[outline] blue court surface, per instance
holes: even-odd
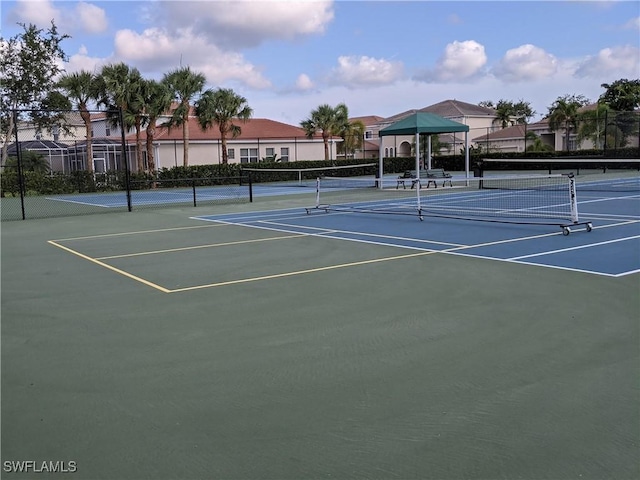
[[[415,215],[383,215],[372,213],[329,211],[299,208],[193,217],[200,220],[292,233],[377,245],[393,246],[403,249],[438,252],[442,254],[458,255],[617,277],[640,272],[640,194],[636,192],[586,191],[580,195],[580,221],[590,221],[594,229],[588,232],[584,224],[571,227],[572,234],[564,235],[559,225],[541,224],[512,224],[425,216],[423,222]]]

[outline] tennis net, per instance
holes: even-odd
[[[243,176],[247,178],[252,184],[260,184],[260,186],[289,187],[316,187],[316,178],[353,178],[373,176],[377,173],[378,167],[378,163],[366,163],[364,164],[347,165],[307,168],[264,168],[250,167],[242,168]]]
[[[635,192],[640,191],[640,159],[626,158],[576,157],[556,157],[554,158],[529,158],[499,159],[483,158],[480,163],[483,176],[500,173],[515,172],[522,174],[531,174],[546,170],[549,174],[556,173],[574,173],[578,176],[576,186],[579,191],[624,192]]]
[[[340,178],[324,179],[320,178],[316,180],[315,205],[306,209],[307,213],[333,211],[416,216],[421,220],[425,217],[439,217],[505,223],[555,225],[562,227],[565,234],[570,232],[569,226],[585,224],[590,231],[592,227],[591,222],[581,222],[578,215],[574,175],[556,175],[511,176],[484,178],[454,178],[444,186],[440,183],[435,187],[428,188],[426,182],[413,179],[407,184],[401,179],[373,179],[361,180],[351,179],[343,183]]]

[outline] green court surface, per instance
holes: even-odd
[[[239,205],[174,208],[2,223],[2,478],[167,479],[639,479],[638,449],[640,442],[639,273],[616,277],[389,246],[201,221],[189,217],[306,206],[310,199],[286,198]],[[76,473],[34,473],[44,462],[74,462]],[[34,462],[30,473],[9,472],[26,460]]]

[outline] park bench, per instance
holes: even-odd
[[[451,174],[444,171],[441,167],[440,169],[428,169],[420,171],[419,179],[423,181],[426,180],[426,187],[429,188],[430,184],[433,184],[436,189],[438,187],[437,182],[441,179],[443,188],[448,180],[451,187],[452,185],[451,178]],[[405,181],[411,180],[411,188],[413,189],[419,180],[415,170],[412,170],[403,172],[403,175],[398,176],[396,190],[401,184],[405,189],[406,187]]]
[[[448,180],[449,183],[452,187],[451,174],[444,171],[441,167],[440,169],[429,169],[425,170],[425,176],[427,180],[427,188],[429,188],[429,184],[433,183],[434,187],[437,188],[437,181],[441,179],[443,188]],[[413,186],[415,185],[415,181]]]

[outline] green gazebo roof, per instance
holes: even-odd
[[[412,135],[418,133],[422,133],[437,134],[442,133],[465,132],[469,132],[469,126],[445,118],[428,112],[417,112],[379,131],[379,136],[400,135]]]

